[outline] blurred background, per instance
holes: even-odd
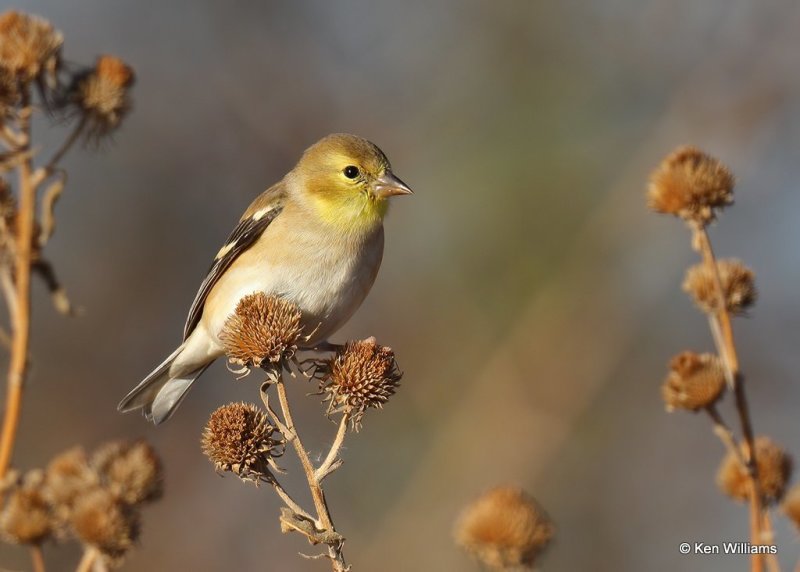
[[[703,416],[665,412],[658,391],[670,357],[682,349],[711,350],[706,322],[679,290],[685,267],[695,260],[683,225],[645,210],[646,176],[677,144],[697,144],[729,164],[738,177],[736,203],[711,231],[719,255],[740,257],[757,272],[760,300],[750,316],[735,323],[756,429],[800,454],[797,285],[800,281],[800,196],[798,186],[800,4],[788,1],[469,1],[224,3],[201,0],[165,2],[16,1],[15,8],[41,14],[64,32],[66,59],[90,64],[100,52],[118,55],[136,67],[135,108],[111,146],[71,153],[66,163],[70,177],[48,253],[83,317],[65,320],[52,309],[44,288],[37,285],[31,373],[15,461],[20,468],[42,466],[57,452],[79,443],[91,448],[109,438],[147,437],[163,455],[166,467],[166,497],[146,510],[141,545],[128,561],[127,570],[326,570],[326,564],[296,557],[312,550],[299,536],[280,535],[274,494],[215,474],[199,447],[200,432],[212,409],[230,400],[257,400],[258,376],[236,382],[220,362],[206,373],[170,423],[155,429],[138,416],[116,414],[117,401],[179,342],[185,314],[213,256],[250,200],[290,169],[304,148],[330,131],[354,132],[379,143],[416,196],[395,202],[386,224],[387,244],[383,267],[370,297],[337,340],[373,335],[395,349],[405,374],[401,389],[383,411],[367,413],[363,432],[347,439],[344,466],[327,483],[330,505],[355,570],[477,570],[452,544],[452,523],[463,505],[491,484],[518,483],[538,499],[558,524],[557,541],[541,564],[548,570],[746,570],[743,557],[681,557],[679,542],[747,540],[747,509],[722,497],[713,481],[723,450]],[[298,382],[298,423],[314,451],[324,451],[335,429]],[[779,517],[776,534],[784,567],[792,567],[800,554],[796,533]],[[30,567],[27,551],[0,543],[0,568],[19,571]],[[49,570],[72,570],[79,556],[77,550],[47,548]],[[302,496],[305,481],[287,457],[288,487]],[[728,398],[722,411],[733,422]]]

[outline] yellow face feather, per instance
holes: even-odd
[[[337,134],[322,139],[306,151],[294,171],[302,183],[305,192],[310,196],[312,205],[323,220],[345,231],[358,233],[367,232],[379,226],[388,209],[387,194],[380,192],[379,180],[390,172],[390,165],[382,151],[375,145],[357,136]]]

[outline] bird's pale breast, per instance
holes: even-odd
[[[240,255],[210,292],[201,321],[216,343],[226,320],[233,312],[238,301],[246,295],[258,291],[282,296],[296,303],[302,311],[307,332],[315,331],[308,343],[308,347],[326,339],[343,325],[359,307],[370,290],[380,266],[383,250],[383,230],[381,225],[373,231],[360,236],[344,233],[334,228],[318,224],[309,224],[302,227],[283,228],[287,222],[279,215],[255,245]],[[282,241],[275,241],[272,236],[282,236]]]

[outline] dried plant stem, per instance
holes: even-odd
[[[705,409],[711,419],[714,433],[718,436],[723,443],[729,453],[734,456],[743,468],[747,467],[746,463],[732,431],[724,421],[716,408],[713,404]]]
[[[92,547],[85,547],[82,557],[76,569],[76,572],[90,572],[99,556],[97,550]]]
[[[739,368],[739,361],[733,331],[715,255],[705,226],[696,222],[693,226],[693,243],[701,255],[713,278],[717,301],[717,312],[709,317],[710,325],[714,339],[723,362],[727,380],[734,393],[736,409],[739,419],[744,442],[744,453],[750,491],[749,495],[751,540],[752,544],[760,544],[762,540],[761,534],[763,518],[755,455],[754,436],[744,385],[744,380]],[[763,568],[763,560],[760,554],[752,554],[752,572],[761,572]]]
[[[325,498],[322,486],[295,426],[287,396],[285,384],[283,380],[282,372],[277,372],[275,384],[286,428],[288,432],[286,436],[294,448],[303,467],[318,517],[317,526],[326,532],[335,532],[335,530]],[[345,572],[350,569],[345,562],[340,541],[328,544],[328,553],[334,572]]]
[[[33,572],[46,572],[45,564],[41,547],[39,544],[31,545],[31,556],[32,562]]]
[[[87,116],[83,115],[80,120],[67,138],[63,142],[44,167],[40,167],[35,174],[35,181],[37,185],[42,182],[53,173],[57,165],[80,137],[87,123]]]
[[[325,459],[315,472],[315,478],[320,482],[338,467],[342,463],[338,455],[344,440],[350,415],[346,410],[343,414],[339,424],[336,436],[329,452]]]
[[[291,510],[300,515],[309,519],[314,520],[289,494],[274,477],[270,483],[273,487],[278,495]]]
[[[12,316],[13,340],[8,374],[6,406],[0,443],[0,477],[5,475],[11,460],[18,427],[27,366],[30,331],[30,287],[32,248],[36,202],[36,189],[32,180],[32,159],[28,155],[18,167],[20,191],[15,244],[15,310]],[[26,92],[23,96],[23,107],[19,118],[20,132],[25,139],[20,151],[24,153],[30,150],[32,108],[30,104],[30,93]]]

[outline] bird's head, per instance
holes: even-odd
[[[293,172],[303,190],[311,200],[313,206],[326,221],[355,230],[363,230],[379,225],[388,208],[387,199],[393,196],[411,194],[412,190],[393,174],[390,164],[383,152],[374,144],[362,138],[347,134],[334,134],[325,137],[306,150]]]

